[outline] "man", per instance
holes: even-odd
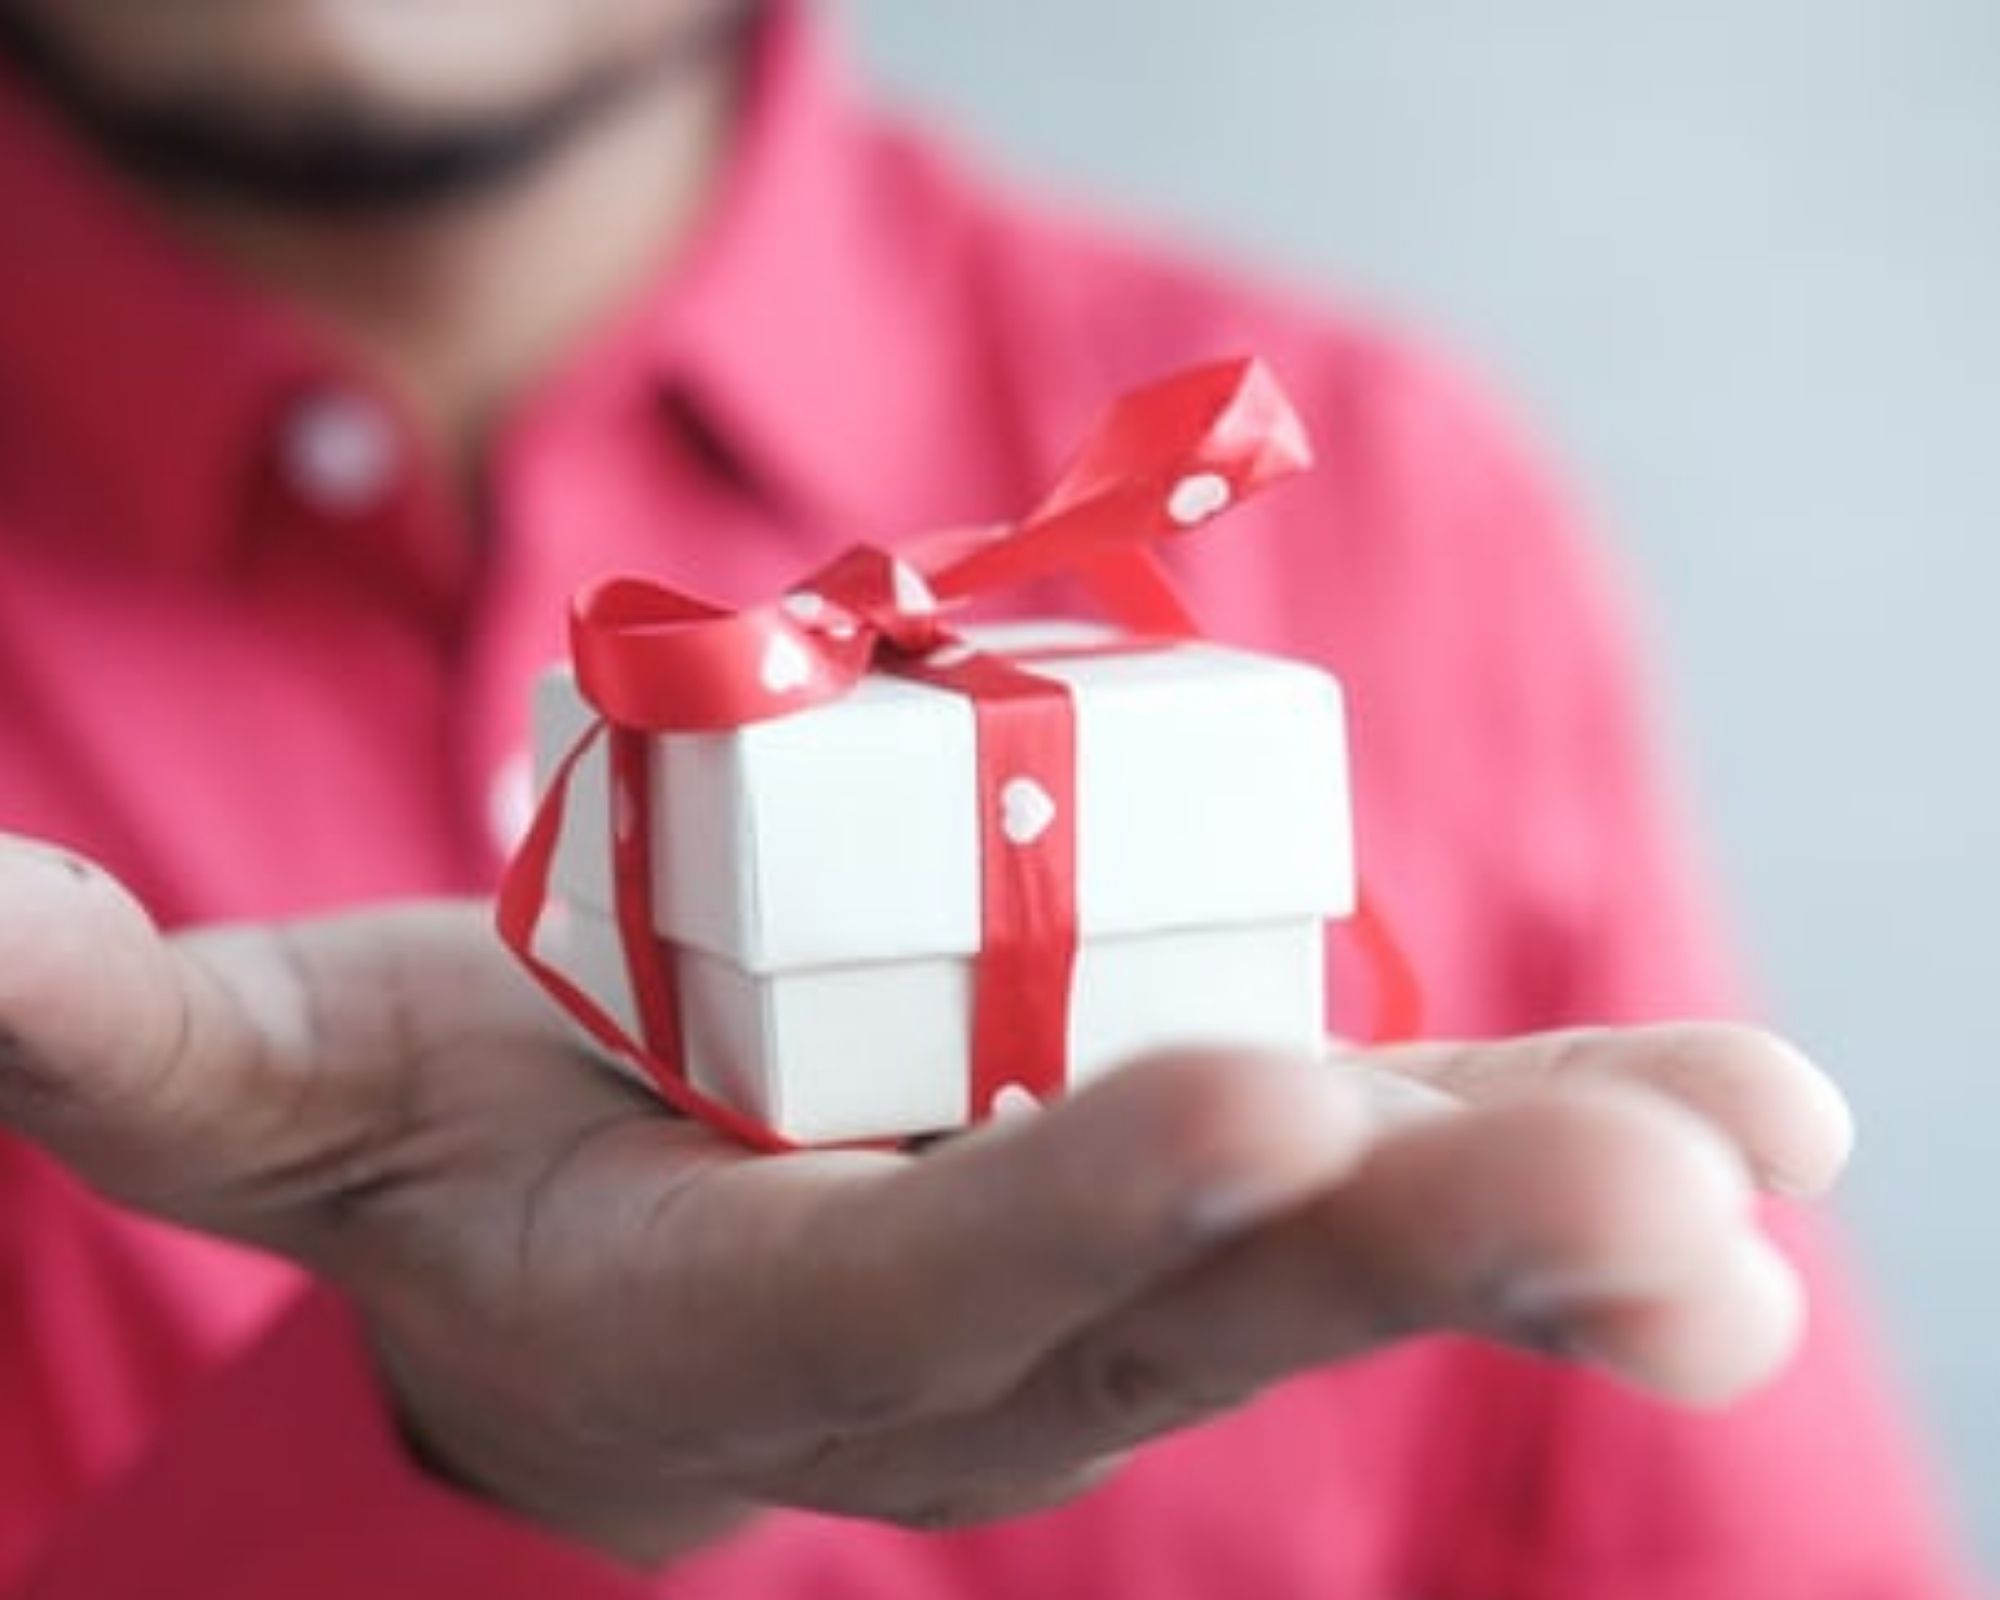
[[[1729,1007],[1646,757],[1616,626],[1559,507],[1501,430],[1431,364],[1379,336],[996,198],[924,144],[849,105],[798,9],[700,1],[5,0],[0,146],[0,870],[0,1416],[0,1592],[52,1597],[807,1595],[1938,1596],[1959,1591],[1811,1226],[1749,1196],[1824,1188],[1846,1155],[1846,1115],[1825,1081],[1780,1044],[1721,1024],[1537,1034]],[[1201,1053],[1156,1061],[1031,1119],[903,1156],[744,1157],[589,1068],[497,948],[477,903],[519,825],[524,707],[576,583],[624,567],[738,601],[772,592],[841,546],[1025,508],[1103,400],[1181,362],[1252,349],[1273,359],[1309,414],[1323,469],[1182,554],[1181,577],[1219,635],[1328,662],[1353,693],[1365,859],[1425,972],[1440,1035],[1514,1042],[1375,1051],[1347,1066]],[[1366,996],[1340,965],[1341,1026],[1357,1028]]]

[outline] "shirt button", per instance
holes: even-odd
[[[324,514],[353,517],[378,508],[385,500],[396,477],[400,451],[395,425],[380,405],[364,396],[344,389],[324,389],[301,398],[286,421],[282,441],[283,465],[292,488],[305,503]]]
[[[532,757],[523,750],[507,760],[492,781],[488,795],[488,822],[493,840],[502,855],[511,855],[525,836],[533,820],[536,800]]]

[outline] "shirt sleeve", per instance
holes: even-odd
[[[365,1595],[478,1597],[482,1600],[639,1600],[653,1589],[639,1577],[544,1537],[427,1478],[400,1446],[354,1315],[332,1294],[314,1290],[247,1354],[205,1384],[165,1426],[152,1453],[73,1516],[19,1592],[20,1600],[143,1600],[199,1595],[204,1600],[346,1600]]]
[[[1543,1368],[1512,1459],[1540,1463],[1501,1572],[1479,1575],[1492,1592],[1565,1600],[1616,1594],[1631,1600],[1764,1600],[1781,1595],[1827,1600],[1935,1600],[1971,1594],[1940,1494],[1872,1334],[1834,1229],[1821,1211],[1773,1205],[1769,1226],[1808,1280],[1811,1324],[1800,1356],[1772,1386],[1720,1415],[1679,1412],[1578,1371]],[[1497,428],[1489,428],[1480,521],[1494,561],[1484,595],[1490,648],[1508,684],[1511,883],[1502,935],[1525,958],[1505,1030],[1743,1013],[1746,1003],[1660,750],[1660,720],[1637,667],[1633,624],[1602,558],[1534,463]]]

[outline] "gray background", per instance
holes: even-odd
[[[1642,6],[1589,0],[1005,0],[851,0],[862,55],[881,82],[948,114],[1020,169],[1184,227],[1244,255],[1396,311],[1452,341],[1523,403],[1603,513],[1645,588],[1685,754],[1772,1010],[1840,1075],[1861,1108],[1865,1145],[1846,1201],[1908,1373],[1950,1461],[1989,1565],[2000,1568],[2000,1270],[1987,1238],[2000,1160],[1986,1119],[2000,1113],[2000,971],[1991,917],[2000,894],[2000,740],[1991,703],[2000,651],[2000,5],[1994,0],[1712,0]]]

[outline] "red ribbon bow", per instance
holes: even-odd
[[[685,1074],[672,964],[653,927],[648,740],[653,734],[735,729],[839,700],[872,671],[889,671],[969,696],[975,709],[982,807],[982,943],[974,964],[972,1115],[980,1118],[1010,1085],[1040,1097],[1060,1088],[1066,1070],[1068,985],[1075,952],[1073,720],[1065,687],[1001,656],[971,648],[947,626],[947,616],[974,598],[1061,573],[1081,578],[1115,622],[1141,636],[1185,638],[1200,632],[1159,565],[1154,549],[1311,464],[1302,422],[1266,367],[1249,359],[1187,371],[1129,395],[1111,410],[1045,501],[1020,524],[919,540],[894,552],[857,545],[779,598],[733,613],[642,579],[612,578],[579,594],[570,623],[577,687],[602,719],[563,761],[501,886],[498,921],[503,940],[599,1043],[640,1068],[676,1107],[755,1147],[786,1148],[775,1132],[696,1089]],[[571,779],[581,758],[609,733],[615,910],[644,1037],[638,1041],[533,950]],[[1364,901],[1355,926],[1383,978],[1383,1032],[1397,1037],[1416,1029],[1415,987],[1405,961]],[[1021,785],[1037,793],[1032,831],[1017,826]]]

